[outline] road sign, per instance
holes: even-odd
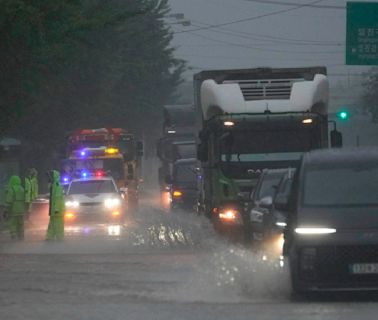
[[[346,45],[346,65],[378,65],[378,2],[347,2],[347,22]]]

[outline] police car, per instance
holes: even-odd
[[[88,177],[82,177],[77,179],[73,179],[70,183],[66,193],[65,204],[65,222],[68,224],[73,224],[79,222],[100,222],[105,223],[122,222],[124,218],[124,201],[122,193],[118,189],[115,182],[112,177],[102,176],[90,176]]]

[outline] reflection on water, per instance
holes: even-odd
[[[112,225],[107,227],[108,235],[111,236],[120,236],[121,232],[121,226],[119,225]]]
[[[102,235],[109,236],[120,236],[122,227],[121,225],[115,225],[100,224],[96,225],[91,225],[69,226],[65,226],[65,232],[66,236],[72,236],[76,235],[81,236],[91,236],[89,235],[96,236]]]
[[[65,226],[65,233],[72,234],[77,234],[84,233],[84,228],[79,226]],[[90,232],[89,230],[88,234]]]

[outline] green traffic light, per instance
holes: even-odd
[[[346,111],[342,111],[338,113],[338,117],[343,120],[344,120],[348,119],[348,115],[349,116],[347,112]]]

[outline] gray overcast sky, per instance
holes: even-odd
[[[186,74],[190,78],[192,73],[205,69],[259,67],[259,66],[282,67],[318,65],[327,65],[332,82],[341,78],[331,75],[340,74],[355,74],[367,69],[363,67],[345,66],[344,61],[346,18],[346,0],[325,0],[321,1],[307,0],[268,0],[264,1],[244,0],[169,0],[173,13],[184,13],[186,18],[192,21],[192,26],[186,27],[174,24],[172,28],[176,32],[173,43],[177,48],[176,56],[185,59],[193,69]],[[189,31],[193,29],[204,28],[210,25],[224,24],[235,21],[250,18],[251,20],[226,25],[210,29]],[[295,4],[312,4],[313,7],[302,7],[276,4],[278,3]],[[253,18],[263,15],[268,15],[260,18]],[[174,19],[168,21],[174,23]]]

